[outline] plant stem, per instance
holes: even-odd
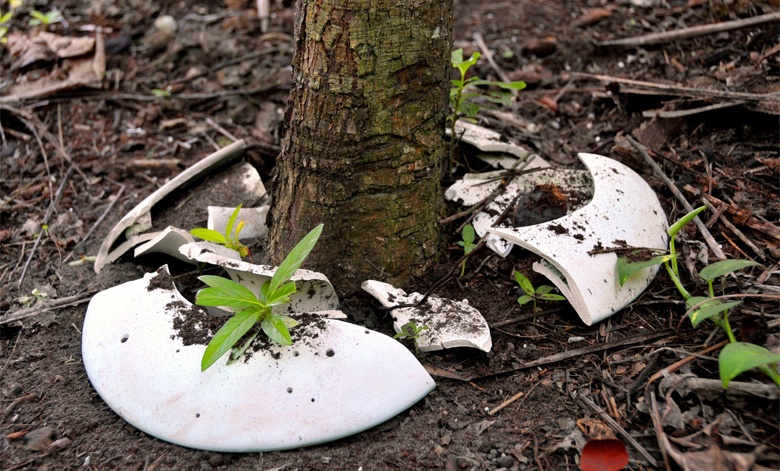
[[[669,262],[664,262],[664,265],[669,275],[679,292],[685,300],[691,299],[691,294],[683,287],[677,275]],[[671,261],[675,263],[675,258],[672,258]]]

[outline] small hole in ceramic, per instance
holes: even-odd
[[[294,351],[293,353],[294,357],[298,357],[299,356],[299,352],[298,351]]]
[[[293,392],[293,388],[292,387],[288,387],[287,389],[287,393],[291,393]]]
[[[330,349],[326,350],[326,356],[331,357],[333,357],[335,354],[334,350]]]
[[[311,398],[311,401],[312,403],[316,401],[315,400],[314,398]]]
[[[195,415],[196,418],[199,418],[200,416],[199,412],[198,414],[197,412]]]
[[[125,343],[129,338],[129,334],[124,334],[121,338],[121,343]]]

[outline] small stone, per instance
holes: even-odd
[[[215,468],[222,466],[226,463],[223,456],[219,454],[212,454],[208,459],[208,461],[209,465]]]
[[[54,431],[51,427],[44,427],[30,431],[25,437],[27,449],[35,451],[47,451],[53,442]]]
[[[510,468],[514,463],[514,459],[510,456],[502,454],[503,455],[499,457],[494,460],[493,461],[494,464],[500,467],[505,468]]]
[[[452,435],[450,434],[446,434],[441,437],[441,445],[444,446],[448,446],[450,443],[452,439]]]
[[[57,452],[63,450],[69,446],[72,442],[72,440],[66,437],[63,437],[51,443],[49,447],[49,452]]]

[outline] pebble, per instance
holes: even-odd
[[[25,435],[26,445],[27,449],[35,451],[46,451],[53,444],[54,430],[50,427],[43,427],[31,431]]]
[[[68,447],[72,442],[72,440],[66,437],[63,437],[51,443],[51,444],[48,448],[50,452],[56,452],[61,451]]]
[[[510,456],[502,454],[503,455],[499,457],[494,460],[493,461],[494,464],[503,468],[511,468],[514,463],[514,459]]]

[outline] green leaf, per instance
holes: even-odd
[[[13,11],[9,11],[2,15],[0,15],[0,23],[6,23],[10,21],[13,15]]]
[[[516,281],[524,292],[529,296],[533,297],[535,291],[533,286],[530,280],[525,276],[521,273],[515,270],[514,275]]]
[[[460,70],[462,76],[464,76],[470,67],[474,65],[481,56],[480,52],[474,52],[468,61],[463,61],[463,51],[461,48],[451,52],[451,60],[452,66]]]
[[[467,224],[462,230],[461,236],[466,245],[473,244],[476,236],[474,228],[471,224]]]
[[[666,261],[671,260],[672,256],[667,254],[668,255],[658,255],[648,260],[636,262],[629,261],[627,257],[618,257],[617,261],[616,270],[618,277],[619,285],[622,287],[628,278],[635,273],[642,270],[662,263]]]
[[[239,309],[245,309],[253,307],[262,308],[261,304],[252,292],[244,286],[236,282],[226,278],[210,275],[204,275],[197,278],[210,287],[197,292],[195,303],[202,306],[227,306]]]
[[[702,297],[691,297],[686,300],[686,305],[688,309],[700,303],[704,303],[688,314],[694,328],[703,321],[718,315],[723,312],[739,305],[741,301],[724,302],[718,299]]]
[[[261,324],[262,329],[271,340],[281,345],[291,345],[292,343],[291,337],[285,322],[281,316],[271,314],[265,317]]]
[[[684,216],[669,228],[667,232],[670,237],[674,238],[679,231],[686,225],[695,217],[700,213],[706,209],[706,206],[702,206],[695,209]]]
[[[228,242],[224,235],[214,230],[209,229],[205,228],[196,228],[189,231],[190,234],[201,239],[206,241],[218,243],[224,245]]]
[[[553,286],[547,285],[541,285],[534,290],[537,295],[541,294],[542,295],[550,293],[553,289]]]
[[[201,363],[201,371],[204,371],[212,365],[223,355],[233,347],[251,328],[259,319],[261,315],[261,311],[253,309],[248,309],[237,314],[230,318],[214,336],[209,343],[203,355]]]
[[[233,227],[243,204],[239,204],[234,210],[228,220],[225,230],[224,236],[226,241],[231,241],[232,237]]]
[[[703,279],[708,282],[732,272],[748,267],[753,266],[760,265],[759,263],[749,260],[722,260],[709,265],[700,271],[699,276]]]
[[[724,388],[727,388],[730,381],[740,374],[751,369],[767,365],[772,365],[771,367],[780,360],[780,355],[775,354],[763,347],[750,343],[738,342],[734,342],[726,345],[721,351],[719,355],[719,365],[720,375]]]
[[[479,111],[479,107],[477,104],[470,102],[465,102],[465,101],[461,103],[458,111],[462,113],[468,117],[472,117],[476,116]]]
[[[265,305],[269,307],[290,302],[290,295],[296,292],[296,286],[294,282],[288,282],[280,287],[269,296],[265,301]]]
[[[463,52],[462,48],[458,48],[460,49],[454,50],[451,53],[451,61],[452,67],[456,68],[461,64],[463,63]]]
[[[276,270],[270,282],[266,292],[269,298],[273,294],[281,284],[289,280],[290,278],[300,266],[316,244],[323,228],[323,224],[319,224],[306,235],[292,250]]]
[[[289,316],[281,315],[282,316],[278,316],[283,322],[288,329],[290,329],[300,325],[300,322],[293,318]]]
[[[541,294],[537,296],[539,300],[552,301],[563,301],[567,299],[563,296],[558,294],[554,294],[550,293],[552,294]]]
[[[518,303],[522,305],[524,305],[534,300],[534,297],[527,295],[521,295],[517,300]]]
[[[525,82],[521,81],[508,82],[498,81],[490,81],[478,79],[471,84],[478,86],[484,85],[491,86],[496,86],[508,90],[523,90],[526,86]]]

